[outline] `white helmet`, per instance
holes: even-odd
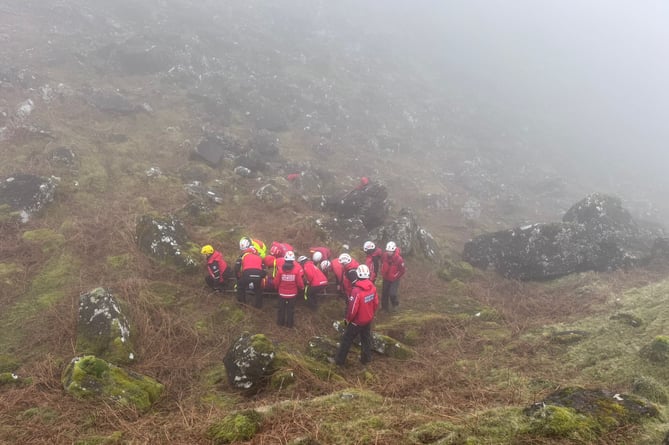
[[[322,252],[318,251],[317,251],[313,253],[312,260],[316,263],[320,262],[323,258]]]
[[[368,251],[372,251],[376,248],[375,244],[371,241],[366,241],[363,246],[363,250],[367,252]]]
[[[342,253],[339,257],[338,259],[341,264],[344,265],[351,263],[352,259],[350,255],[346,253]]]
[[[330,261],[326,260],[324,260],[320,263],[320,267],[323,272],[327,271],[330,269],[331,265]]]
[[[306,256],[302,255],[298,257],[297,260],[298,263],[302,264],[308,260],[308,258]]]
[[[386,246],[386,249],[384,249],[388,252],[395,252],[397,248],[397,246],[395,242],[391,241],[389,241]]]
[[[240,238],[239,245],[240,250],[244,250],[249,248],[251,245],[251,241],[246,237],[245,237],[241,239]]]
[[[357,267],[356,272],[359,279],[369,279],[370,277],[370,271],[369,267],[365,264],[362,264]]]
[[[295,255],[293,251],[287,251],[284,257],[284,260],[287,261],[294,261],[295,259]]]

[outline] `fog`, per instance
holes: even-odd
[[[415,146],[427,155],[429,151],[454,149],[456,142],[433,144],[429,141],[454,135],[467,140],[473,155],[503,153],[553,168],[553,172],[579,184],[584,193],[598,191],[617,193],[629,200],[652,200],[669,221],[669,207],[662,202],[669,188],[665,167],[668,163],[669,73],[669,3],[661,0],[633,1],[586,0],[578,2],[517,0],[511,2],[486,0],[411,1],[291,0],[234,2],[213,1],[148,0],[143,2],[58,2],[57,6],[77,3],[83,18],[108,15],[111,8],[118,15],[107,17],[106,25],[115,29],[117,41],[127,33],[123,26],[131,23],[138,35],[149,33],[155,24],[183,22],[195,35],[192,46],[208,38],[210,51],[217,52],[221,61],[233,42],[239,53],[251,56],[260,47],[276,54],[292,52],[293,60],[301,61],[318,76],[329,77],[333,70],[363,73],[370,79],[379,78],[378,89],[369,99],[370,110],[359,113],[361,128],[377,131],[364,117],[387,112],[389,100],[371,100],[380,96],[395,98],[396,115],[407,114],[415,125]],[[253,75],[273,77],[265,65],[240,62]],[[358,107],[365,106],[360,95],[338,98],[341,108],[359,99]],[[318,40],[317,51],[350,57],[344,61],[313,52],[312,40]],[[186,33],[172,25],[172,32]],[[94,43],[86,50],[93,55]],[[424,112],[415,119],[416,109]],[[44,2],[30,3],[39,8]]]

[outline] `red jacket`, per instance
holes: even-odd
[[[207,261],[207,267],[209,275],[220,283],[224,283],[224,274],[228,266],[224,259],[219,251],[214,251],[214,253],[208,256]]]
[[[383,280],[390,282],[396,281],[402,277],[406,271],[405,263],[400,253],[399,246],[396,251],[390,254],[387,252],[383,254],[381,271]]]
[[[304,274],[306,281],[309,286],[320,286],[327,285],[328,280],[325,274],[317,267],[316,267],[312,261],[306,261],[303,266]]]
[[[373,283],[375,281],[376,277],[380,271],[383,252],[379,247],[376,247],[374,251],[371,253],[366,254],[365,263],[370,270],[370,279]]]
[[[293,298],[304,288],[303,271],[301,267],[298,263],[292,261],[290,262],[286,262],[277,270],[276,283],[276,287],[281,298]]]
[[[344,268],[342,264],[339,262],[338,258],[336,258],[331,261],[331,268],[337,284],[340,285],[342,284],[344,272]]]
[[[273,241],[269,251],[270,254],[276,257],[284,257],[286,252],[290,251],[294,251],[293,247],[287,243],[282,243],[275,241]]]
[[[262,259],[255,250],[250,248],[246,250],[242,253],[241,260],[241,271],[254,269],[261,270],[263,265]]]
[[[329,248],[325,247],[310,247],[309,251],[312,257],[315,252],[320,252],[322,255],[322,260],[329,260],[332,256],[331,251]]]
[[[371,281],[367,279],[361,279],[354,284],[350,295],[348,299],[348,303],[346,317],[347,321],[356,325],[364,326],[372,322],[376,311],[379,305],[377,289]]]

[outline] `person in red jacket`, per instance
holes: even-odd
[[[319,264],[325,260],[331,260],[332,258],[331,250],[329,248],[322,246],[319,247],[312,247],[311,246],[309,250],[312,258],[312,260],[315,264]]]
[[[278,326],[294,327],[294,310],[296,297],[304,288],[304,283],[303,272],[301,266],[295,262],[295,257],[294,252],[289,251],[285,254],[283,264],[277,269],[276,286],[279,294],[278,313]]]
[[[393,310],[399,305],[398,292],[400,280],[406,271],[405,263],[395,242],[389,241],[386,246],[386,250],[382,258],[381,272],[383,280],[381,302],[382,309],[388,311],[392,310],[388,302],[392,303]]]
[[[288,251],[294,251],[293,247],[289,244],[284,242],[284,243],[273,241],[270,247],[269,251],[270,255],[274,256],[276,258],[283,258]]]
[[[371,327],[374,317],[379,305],[378,293],[376,288],[370,280],[370,270],[365,264],[357,266],[356,273],[358,278],[353,285],[348,301],[347,311],[345,319],[346,327],[334,360],[337,365],[344,365],[350,348],[355,338],[360,334],[361,346],[361,354],[360,359],[361,363],[365,364],[371,361],[371,344],[372,340],[371,331]]]
[[[375,282],[377,276],[380,271],[381,262],[383,253],[381,249],[377,247],[372,241],[366,241],[363,246],[363,249],[366,255],[365,264],[369,267],[370,271],[370,281]]]
[[[342,266],[343,270],[341,282],[341,289],[344,293],[344,296],[349,296],[352,288],[352,283],[358,279],[356,271],[359,264],[356,260],[351,257],[349,253],[342,253],[338,259],[339,262]]]
[[[220,291],[224,289],[227,282],[232,276],[232,271],[223,258],[221,253],[217,251],[210,245],[204,245],[201,250],[201,254],[205,256],[207,261],[207,269],[208,275],[204,278],[207,285],[216,291]]]
[[[328,283],[328,280],[325,274],[310,260],[305,256],[300,256],[298,259],[298,263],[302,266],[304,273],[305,285],[305,298],[310,308],[316,310],[318,306],[318,301],[319,295],[323,293]]]
[[[240,245],[241,254],[235,264],[235,270],[237,278],[237,300],[241,303],[246,303],[246,290],[250,287],[254,290],[255,296],[254,306],[261,309],[263,300],[263,291],[261,283],[266,273],[263,269],[262,259],[253,246],[248,238],[241,238]]]

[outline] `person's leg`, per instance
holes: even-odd
[[[207,275],[206,277],[205,275],[205,281],[206,283],[210,288],[214,289],[216,285],[216,280],[215,282],[214,278],[209,275]]]
[[[361,354],[360,359],[361,363],[365,364],[370,362],[372,358],[371,350],[372,344],[371,327],[371,323],[361,327],[360,333],[361,339]]]
[[[381,309],[387,311],[389,308],[389,297],[390,285],[391,283],[385,280],[384,279],[382,286],[381,307]]]
[[[248,278],[246,274],[242,274],[242,277],[238,280],[237,285],[237,299],[239,303],[246,303],[246,299],[245,297],[246,293],[246,289],[248,286],[249,282]]]
[[[389,294],[392,305],[395,307],[399,305],[398,293],[400,280],[396,280],[396,281],[390,283],[389,290]]]
[[[307,302],[309,306],[312,310],[317,310],[320,296],[324,290],[325,286],[310,286],[307,293]]]
[[[294,325],[294,313],[296,296],[292,298],[290,298],[286,299],[286,307],[287,305],[286,314],[286,326],[292,328]]]
[[[261,278],[254,278],[252,282],[253,282],[254,286],[254,292],[255,298],[254,307],[258,308],[259,310],[262,306],[263,302],[263,290],[261,284]]]
[[[350,348],[354,340],[358,333],[358,327],[352,324],[348,324],[342,337],[339,348],[336,354],[335,359],[335,364],[340,365],[344,365]]]
[[[285,325],[286,315],[286,308],[285,299],[281,298],[279,298],[278,303],[278,313],[277,322],[279,326],[283,326]]]

